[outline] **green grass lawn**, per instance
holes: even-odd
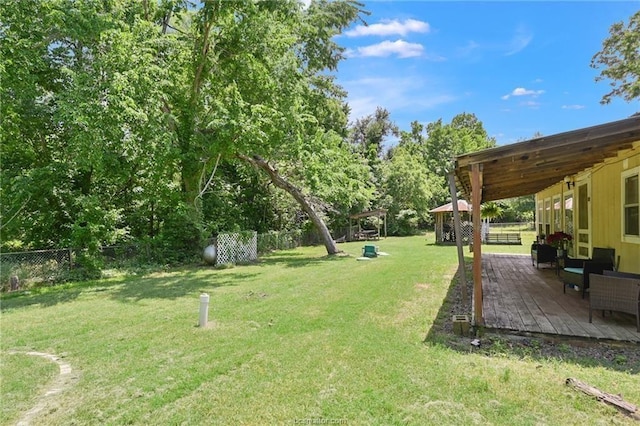
[[[56,407],[42,414],[36,424],[58,425],[79,424],[313,424],[450,424],[633,424],[613,409],[563,385],[566,377],[575,377],[607,392],[624,395],[625,400],[640,404],[639,376],[599,365],[503,353],[488,357],[472,348],[454,350],[446,344],[450,336],[436,332],[436,325],[447,319],[445,299],[456,268],[456,248],[435,246],[430,237],[390,238],[375,242],[388,255],[369,261],[355,261],[364,243],[341,244],[350,257],[325,258],[322,246],[274,253],[257,264],[222,270],[200,267],[141,276],[114,278],[95,283],[71,285],[2,300],[2,424],[14,424],[52,378],[52,368],[43,360],[9,352],[41,351],[58,355],[71,365],[77,380],[55,398]],[[209,327],[197,328],[200,293],[210,294]],[[527,241],[521,252],[529,253]]]

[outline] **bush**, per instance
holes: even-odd
[[[419,231],[419,217],[416,211],[411,209],[406,209],[400,211],[395,217],[391,225],[391,234],[399,236],[408,236],[417,234]]]
[[[164,221],[160,237],[162,252],[161,254],[163,263],[176,264],[194,262],[200,258],[201,252],[204,246],[203,230],[201,225],[201,221],[195,209],[190,207],[183,203],[180,203],[175,210],[168,214]]]

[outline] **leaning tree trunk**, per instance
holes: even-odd
[[[338,248],[336,243],[333,239],[326,225],[322,219],[317,213],[307,198],[299,188],[289,182],[279,174],[277,170],[273,168],[270,164],[262,158],[256,155],[250,157],[239,153],[237,157],[266,172],[269,176],[274,185],[288,192],[301,206],[321,234],[324,244],[329,255],[333,255],[342,252]]]

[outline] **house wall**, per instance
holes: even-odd
[[[610,247],[616,249],[616,257],[620,256],[619,271],[640,273],[640,241],[624,241],[622,226],[622,174],[626,171],[640,166],[640,141],[637,141],[632,149],[619,152],[617,157],[611,158],[584,171],[571,178],[579,184],[570,188],[562,181],[536,194],[536,227],[546,230],[549,226],[554,233],[555,222],[554,218],[555,214],[559,214],[562,230],[576,236],[575,229],[567,229],[564,211],[564,203],[561,202],[561,209],[559,213],[552,208],[554,197],[564,200],[566,194],[574,194],[573,202],[574,222],[577,218],[577,188],[580,183],[588,183],[590,195],[590,239],[588,247],[583,243],[580,251],[576,241],[569,252],[570,256],[584,257],[579,254],[591,253],[593,247]],[[551,209],[543,211],[540,218],[540,206],[550,205]],[[544,213],[549,210],[549,215]]]

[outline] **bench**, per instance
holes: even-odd
[[[367,240],[365,241],[373,240],[377,240],[379,239],[379,235],[378,231],[374,230],[363,230],[354,234],[354,239],[357,240]]]
[[[485,244],[493,244],[516,245],[522,245],[521,237],[520,233],[487,233],[485,240]]]

